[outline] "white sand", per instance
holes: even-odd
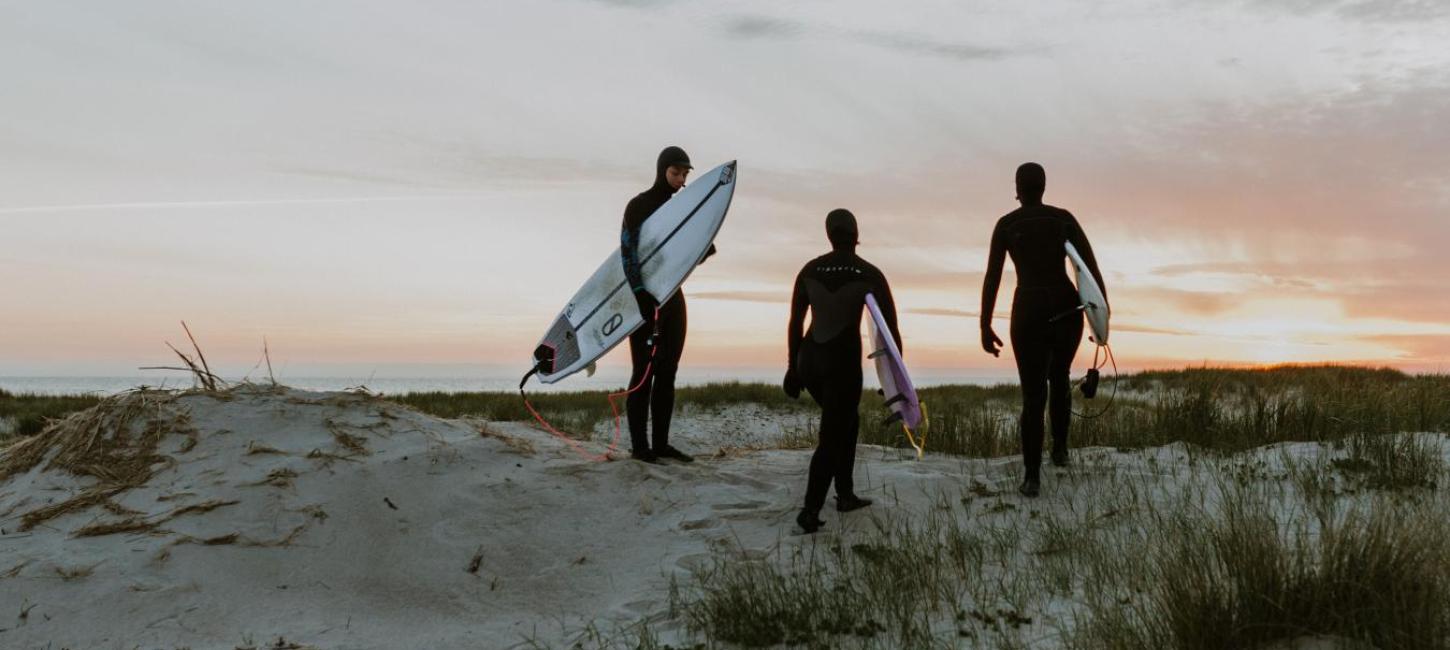
[[[237,503],[165,521],[162,532],[78,538],[71,534],[85,525],[124,518],[97,507],[51,520],[25,533],[16,532],[21,514],[70,495],[85,482],[42,466],[0,485],[0,577],[0,603],[0,648],[230,648],[286,642],[321,648],[502,648],[568,644],[591,621],[606,629],[648,616],[663,618],[671,576],[684,578],[715,549],[734,545],[763,554],[813,538],[792,534],[793,520],[803,493],[809,450],[709,452],[759,441],[804,424],[801,417],[748,409],[722,414],[685,414],[678,420],[680,446],[702,453],[695,465],[584,461],[550,435],[526,425],[442,420],[357,394],[241,389],[227,399],[192,394],[176,400],[197,428],[199,444],[184,452],[184,436],[167,437],[160,450],[175,460],[145,486],[116,496],[118,504],[156,520],[183,506],[217,500]],[[858,491],[879,501],[872,509],[841,516],[828,509],[826,535],[870,527],[871,510],[930,507],[944,493],[960,493],[975,480],[1002,491],[1001,501],[1014,501],[1019,459],[964,461],[931,456],[923,463],[898,450],[861,447],[856,471]],[[1088,481],[1097,473],[1170,473],[1187,458],[1181,445],[1136,454],[1084,449],[1074,475],[1047,472],[1044,498],[1022,508],[1072,507],[1072,499],[1053,500],[1062,481]],[[354,436],[366,452],[349,451],[338,435]],[[314,449],[349,459],[306,458]]]

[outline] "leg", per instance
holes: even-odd
[[[1058,462],[1059,455],[1065,464],[1071,413],[1071,365],[1080,344],[1083,328],[1083,318],[1069,318],[1054,324],[1052,346],[1048,370],[1048,381],[1050,385],[1050,400],[1049,415],[1052,429],[1054,462]]]
[[[1010,338],[1018,370],[1023,398],[1023,406],[1019,423],[1026,478],[1031,481],[1038,480],[1040,469],[1044,430],[1044,417],[1047,399],[1048,347],[1041,335],[1043,329],[1039,324],[1020,317],[1014,309]]]
[[[840,499],[855,499],[853,473],[857,442],[859,435],[859,406],[862,388],[862,377],[859,364],[853,374],[848,370],[840,373],[837,387],[836,406],[841,418],[840,429],[835,445],[835,465],[833,469],[836,495]]]
[[[817,344],[808,341],[803,345],[799,370],[802,381],[812,398],[822,408],[818,429],[818,443],[810,462],[804,508],[813,517],[822,508],[833,477],[832,465],[833,449],[832,443],[835,426],[834,411],[822,369],[819,364]]]
[[[647,341],[651,333],[642,328],[629,335],[629,344],[632,366],[629,388],[636,389],[626,398],[626,409],[632,447],[633,452],[649,451],[647,432],[648,413],[650,406],[651,387],[650,382],[654,374],[646,378],[645,373],[650,364],[651,347]]]
[[[687,324],[685,302],[683,292],[677,294],[660,309],[660,322],[661,334],[655,361],[654,379],[652,383],[651,413],[653,421],[652,449],[658,452],[667,447],[674,403],[674,387],[678,364],[683,352]]]

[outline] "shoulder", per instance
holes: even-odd
[[[638,194],[629,200],[624,211],[625,227],[637,227],[650,212],[645,207],[650,200],[649,191],[645,191]]]
[[[1075,216],[1068,210],[1057,206],[1044,204],[1043,208],[1050,214],[1054,216],[1076,222]]]
[[[1000,217],[996,222],[994,229],[994,234],[1008,228],[1017,221],[1021,219],[1023,215],[1023,208],[1020,207]]]
[[[856,260],[857,264],[864,274],[871,276],[884,283],[885,281],[885,275],[877,266],[861,257],[856,256]]]
[[[1054,206],[1047,206],[1052,212],[1054,216],[1066,222],[1073,228],[1081,232],[1081,225],[1073,214],[1069,210]]]
[[[822,266],[829,260],[830,254],[815,257],[805,263],[802,267],[799,274],[801,276],[808,275],[812,270]]]

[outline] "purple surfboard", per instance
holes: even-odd
[[[870,352],[868,357],[874,361],[878,376],[887,405],[909,430],[915,430],[922,424],[922,412],[917,395],[903,360],[874,296],[868,293],[865,299],[870,316]]]

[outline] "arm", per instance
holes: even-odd
[[[627,282],[637,297],[641,292],[645,292],[639,248],[640,230],[643,220],[636,213],[636,202],[632,200],[626,208],[621,233],[621,257]]]
[[[795,281],[791,303],[791,309],[788,324],[787,340],[788,354],[788,369],[795,371],[800,347],[804,337],[804,321],[807,309],[809,305],[807,293],[803,288],[803,284],[799,275]]]
[[[1080,225],[1071,213],[1067,213],[1071,225],[1068,235],[1070,241],[1082,257],[1102,292],[1105,301],[1108,297],[1108,290],[1098,266],[1094,253],[1088,240]]]
[[[791,302],[791,311],[788,324],[787,341],[789,359],[788,366],[782,385],[784,392],[793,399],[797,399],[803,387],[797,366],[798,353],[803,339],[804,322],[806,310],[809,305],[806,293],[802,288],[801,277],[797,276]]]
[[[980,321],[981,337],[984,350],[993,355],[998,357],[1002,343],[992,328],[992,320],[1006,254],[1004,236],[1001,231],[1001,222],[999,221],[993,232],[990,245],[987,269],[983,281]]]
[[[904,349],[903,340],[898,327],[897,311],[889,285],[883,274],[880,278],[880,292],[876,294],[878,305],[897,347],[898,352],[904,357]]]

